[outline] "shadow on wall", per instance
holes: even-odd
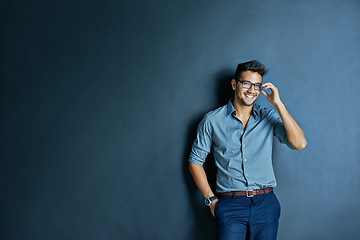
[[[197,127],[206,112],[200,113],[191,120],[188,125],[188,134],[186,140],[186,152],[185,150],[183,169],[184,177],[190,197],[190,203],[193,211],[195,226],[194,225],[193,239],[200,240],[215,240],[215,220],[211,214],[210,210],[204,205],[202,195],[196,185],[190,173],[188,165],[188,158],[191,151],[192,144],[196,136]],[[233,76],[233,69],[224,69],[215,76],[215,81],[217,84],[217,93],[218,105],[219,107],[227,104],[233,93],[230,83]],[[216,174],[217,172],[214,160],[213,155],[209,154],[204,165],[208,180],[213,192],[215,192],[216,182]],[[214,109],[210,109],[209,111]]]

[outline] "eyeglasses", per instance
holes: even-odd
[[[251,81],[246,81],[236,80],[242,83],[242,87],[248,89],[249,89],[254,85],[254,89],[258,91],[260,91],[262,87],[262,85],[260,84],[254,84],[250,82]]]

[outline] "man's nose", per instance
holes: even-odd
[[[255,85],[251,85],[251,86],[248,90],[252,92],[255,92]]]

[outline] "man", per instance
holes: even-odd
[[[272,165],[272,156],[273,136],[277,137],[281,143],[286,144],[289,148],[299,150],[304,148],[307,144],[304,132],[289,113],[280,99],[278,89],[270,82],[262,84],[262,78],[268,71],[263,64],[256,60],[239,64],[231,83],[234,95],[228,104],[206,114],[198,127],[197,134],[189,159],[189,168],[195,182],[205,198],[205,203],[210,209],[215,218],[217,240],[245,239],[262,240],[276,239],[280,214],[280,205],[273,191],[276,186],[276,182]],[[216,191],[221,198],[217,199],[211,189],[202,165],[210,151],[213,153],[217,170],[217,182]],[[265,95],[268,101],[274,106],[276,110],[262,107],[254,103],[261,93]],[[264,89],[269,89],[271,93],[267,93]]]

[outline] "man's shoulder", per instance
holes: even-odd
[[[255,106],[259,115],[260,115],[262,119],[268,117],[273,117],[277,115],[277,111],[275,109],[262,106],[258,105]]]
[[[274,111],[274,109],[266,107],[260,105],[254,104],[254,106],[259,112],[260,113],[265,113],[263,114],[269,113],[273,111]]]
[[[222,117],[225,117],[227,112],[227,105],[226,105],[219,107],[213,110],[212,110],[205,114],[204,119],[206,119],[210,121],[213,121],[218,119]]]

